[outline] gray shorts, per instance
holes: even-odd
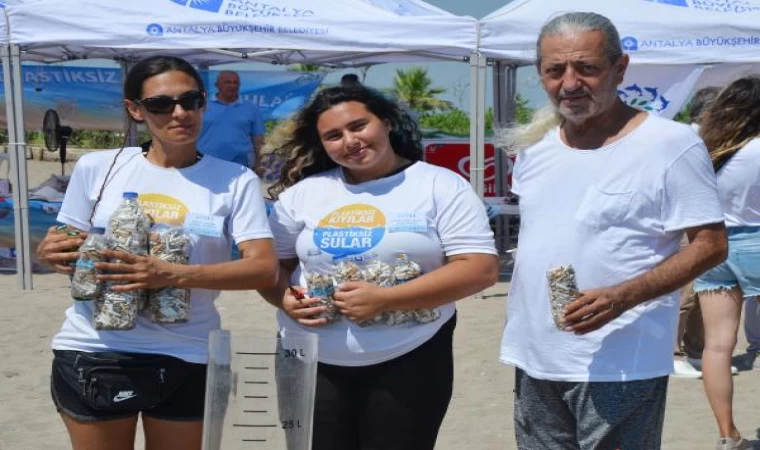
[[[516,384],[514,394],[514,424],[518,450],[660,450],[665,410],[668,377],[624,382],[563,382],[534,379],[518,368],[516,372]]]

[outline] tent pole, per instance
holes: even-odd
[[[494,61],[492,74],[493,80],[492,85],[493,93],[494,115],[494,130],[502,129],[506,124],[502,117],[506,101],[504,93],[504,80],[506,73],[506,66],[500,61]],[[505,156],[501,148],[495,146],[494,150],[495,180],[495,197],[506,197],[505,180]],[[495,242],[498,253],[502,254],[508,250],[507,245],[509,231],[508,228],[508,218],[501,214],[495,218]]]
[[[11,180],[14,205],[14,225],[18,287],[23,290],[33,290],[33,281],[32,276],[28,208],[28,190],[25,135],[23,121],[23,96],[22,91],[23,79],[21,73],[20,48],[12,44],[2,47],[1,53],[4,70],[4,76],[7,120],[11,166]]]
[[[11,45],[11,55],[14,80],[14,100],[16,131],[19,139],[16,146],[17,160],[17,168],[19,175],[19,197],[21,201],[21,224],[23,232],[22,241],[22,253],[17,252],[17,259],[19,254],[23,254],[22,262],[24,267],[24,279],[25,289],[33,290],[33,275],[32,271],[30,230],[28,200],[28,189],[27,146],[25,138],[25,128],[23,110],[23,79],[20,48],[18,45]]]
[[[209,64],[202,63],[198,65],[198,71],[201,77],[204,84],[205,89],[209,96],[209,101],[211,96],[210,92],[211,90],[211,81],[209,78]]]
[[[516,108],[516,66],[506,64],[502,61],[496,61],[493,68],[494,128],[504,128],[515,124]],[[503,197],[508,196],[509,188],[506,184],[506,178],[509,168],[509,161],[504,148],[495,148],[495,158],[496,178],[495,182],[496,196]],[[496,244],[500,253],[506,252],[511,246],[511,241],[516,240],[516,235],[512,236],[509,216],[501,215],[497,217],[496,230]]]
[[[483,199],[484,193],[484,154],[485,110],[485,90],[486,58],[482,56],[479,52],[472,52],[470,58],[470,167],[470,182],[474,190],[479,197]]]
[[[6,112],[8,139],[7,151],[9,155],[11,168],[10,179],[12,193],[14,204],[14,231],[15,235],[14,244],[14,248],[19,248],[21,243],[23,243],[23,232],[21,224],[20,204],[19,193],[19,178],[16,147],[17,138],[15,124],[14,98],[12,70],[10,56],[10,45],[5,45],[0,50],[0,55],[2,59],[3,70],[4,92],[6,107]],[[19,252],[16,256],[17,277],[18,287],[21,289],[25,289],[24,265]]]

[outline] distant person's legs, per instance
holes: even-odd
[[[734,423],[732,406],[733,394],[733,382],[730,368],[732,354],[736,343],[741,311],[742,295],[740,289],[736,289],[704,292],[699,293],[705,326],[705,348],[703,354],[703,376],[705,391],[718,425],[720,437],[728,437],[736,440],[741,437]]]
[[[704,340],[704,330],[698,298],[694,292],[693,283],[689,283],[680,290],[680,308],[677,335],[674,352],[675,354],[673,376],[684,378],[699,378],[702,374],[691,362],[701,362]]]
[[[744,328],[745,336],[748,342],[747,353],[753,353],[757,354],[760,350],[760,302],[757,297],[745,299],[745,313]],[[760,369],[760,365],[756,368]]]
[[[729,256],[725,262],[708,271],[695,280],[695,290],[699,295],[705,326],[705,349],[703,353],[703,375],[705,390],[719,428],[720,438],[716,448],[721,449],[741,450],[751,448],[749,442],[741,438],[734,422],[732,407],[733,393],[733,382],[730,369],[733,352],[735,348],[742,310],[746,297],[753,298],[760,294],[760,227],[734,227],[727,230],[729,245]]]

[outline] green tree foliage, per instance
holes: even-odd
[[[427,69],[420,67],[414,67],[407,70],[398,69],[394,78],[391,93],[395,96],[397,100],[406,104],[410,108],[417,111],[423,115],[436,111],[447,111],[452,109],[452,104],[448,101],[440,99],[437,96],[446,92],[445,88],[433,87],[432,79],[428,76]]]
[[[674,120],[679,122],[688,124],[691,123],[691,103],[688,103],[684,108],[675,115]]]
[[[528,106],[528,99],[523,98],[518,92],[515,97],[516,109],[516,120],[518,124],[526,124],[531,121],[534,110]]]
[[[424,129],[428,129],[441,131],[447,134],[459,136],[465,136],[469,134],[469,116],[463,111],[459,109],[452,110],[436,114],[431,114],[423,116],[419,119],[419,125]]]
[[[451,110],[422,116],[419,120],[420,126],[427,131],[437,131],[454,136],[469,136],[470,124],[469,115],[460,109],[453,109]],[[524,124],[530,121],[534,110],[528,106],[528,101],[518,94],[516,95],[516,119],[519,124]],[[494,112],[492,108],[488,108],[486,112],[485,121],[486,135],[493,135]]]

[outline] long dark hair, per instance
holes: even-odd
[[[312,101],[294,117],[292,136],[272,152],[284,162],[279,179],[267,190],[274,200],[284,190],[306,177],[332,169],[338,166],[327,154],[322,144],[317,128],[317,123],[321,114],[339,104],[347,102],[357,102],[363,104],[369,112],[390,125],[391,130],[389,134],[390,145],[396,154],[412,161],[419,161],[423,159],[422,136],[416,123],[397,103],[375,90],[361,85],[330,87],[318,93]]]
[[[167,72],[176,71],[182,72],[194,79],[200,92],[205,92],[203,80],[197,70],[189,63],[183,59],[172,56],[152,56],[137,62],[128,72],[123,84],[123,100],[138,100],[142,98],[144,82],[150,78]],[[93,218],[104,191],[109,181],[109,177],[117,160],[126,146],[128,137],[126,132],[121,147],[113,158],[102,184],[90,215],[89,222],[92,227]],[[124,106],[128,121],[128,129],[135,120],[126,108],[126,102]],[[149,147],[150,142],[143,145],[144,149]]]
[[[748,76],[734,81],[721,91],[717,98],[710,104],[705,112],[700,128],[700,134],[708,149],[716,173],[736,153],[750,141],[760,136],[760,76]]]

